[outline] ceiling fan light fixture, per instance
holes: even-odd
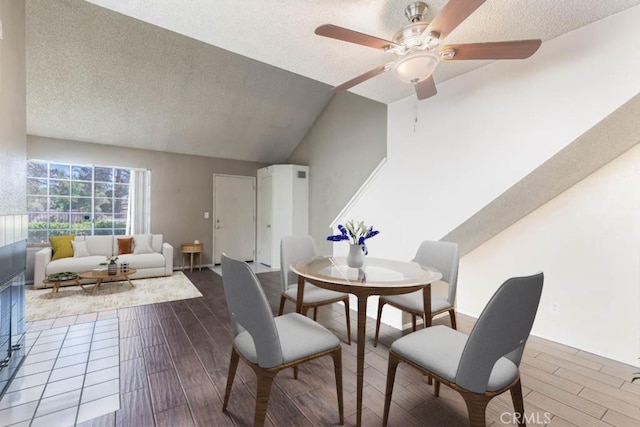
[[[399,58],[395,63],[393,68],[394,72],[399,79],[405,82],[414,84],[429,77],[433,72],[440,60],[440,56],[438,53],[431,51],[416,51],[404,57]]]

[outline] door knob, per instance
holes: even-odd
[[[267,224],[266,228],[267,226],[267,228],[271,228],[271,224]]]

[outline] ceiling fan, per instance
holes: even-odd
[[[423,2],[415,2],[406,7],[404,13],[410,23],[396,33],[391,41],[330,24],[322,25],[315,29],[315,34],[378,49],[396,54],[398,58],[394,61],[379,66],[332,89],[336,93],[341,93],[358,84],[392,69],[400,80],[414,85],[418,99],[426,99],[437,93],[432,73],[441,60],[483,60],[506,59],[525,59],[535,53],[541,44],[540,39],[479,43],[455,44],[439,47],[440,42],[452,31],[487,0],[450,0],[430,23],[422,21],[429,7]]]

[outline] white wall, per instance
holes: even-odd
[[[386,154],[387,120],[387,106],[351,93],[334,94],[334,96],[308,133],[291,155],[287,163],[309,165],[309,233],[315,240],[318,253],[331,253],[332,243],[325,241],[330,232],[329,225],[376,167]]]
[[[497,287],[508,277],[527,274],[542,270],[545,274],[544,291],[532,333],[536,335],[629,363],[636,363],[640,353],[640,144],[630,150],[465,256],[461,259],[458,301],[458,310],[477,317]],[[557,303],[557,315],[552,312],[552,303]]]
[[[412,97],[388,106],[388,164],[352,209],[345,214],[345,219],[361,219],[381,230],[381,234],[368,243],[370,255],[409,260],[423,239],[439,239],[471,216],[620,106],[640,92],[640,55],[629,54],[630,46],[640,46],[640,7],[636,7],[544,43],[531,59],[520,61],[501,61],[438,85],[438,95],[417,105]],[[616,327],[621,320],[611,313],[604,327]],[[622,314],[622,322],[638,321]],[[463,296],[458,296],[460,306],[467,304]],[[584,310],[598,311],[601,307],[594,305]],[[461,270],[460,281],[466,281],[465,272]],[[415,114],[419,120],[414,129]],[[573,281],[582,282],[576,275]],[[598,292],[599,287],[587,291]]]

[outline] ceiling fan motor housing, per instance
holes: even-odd
[[[424,32],[428,26],[428,23],[424,22],[417,22],[415,23],[409,24],[395,34],[392,39],[394,43],[401,45],[408,51],[413,48],[426,48],[437,44],[438,39],[431,34],[425,35]]]
[[[413,23],[422,21],[428,11],[428,7],[426,3],[422,2],[415,2],[410,4],[405,8],[404,13],[408,20]]]
[[[415,49],[430,49],[436,46],[439,42],[438,34],[431,33],[426,33],[429,23],[425,21],[426,15],[428,11],[428,6],[423,2],[415,2],[410,4],[405,8],[404,13],[410,23],[397,32],[392,39],[396,44],[401,46],[405,49],[389,49],[400,55],[412,52]]]

